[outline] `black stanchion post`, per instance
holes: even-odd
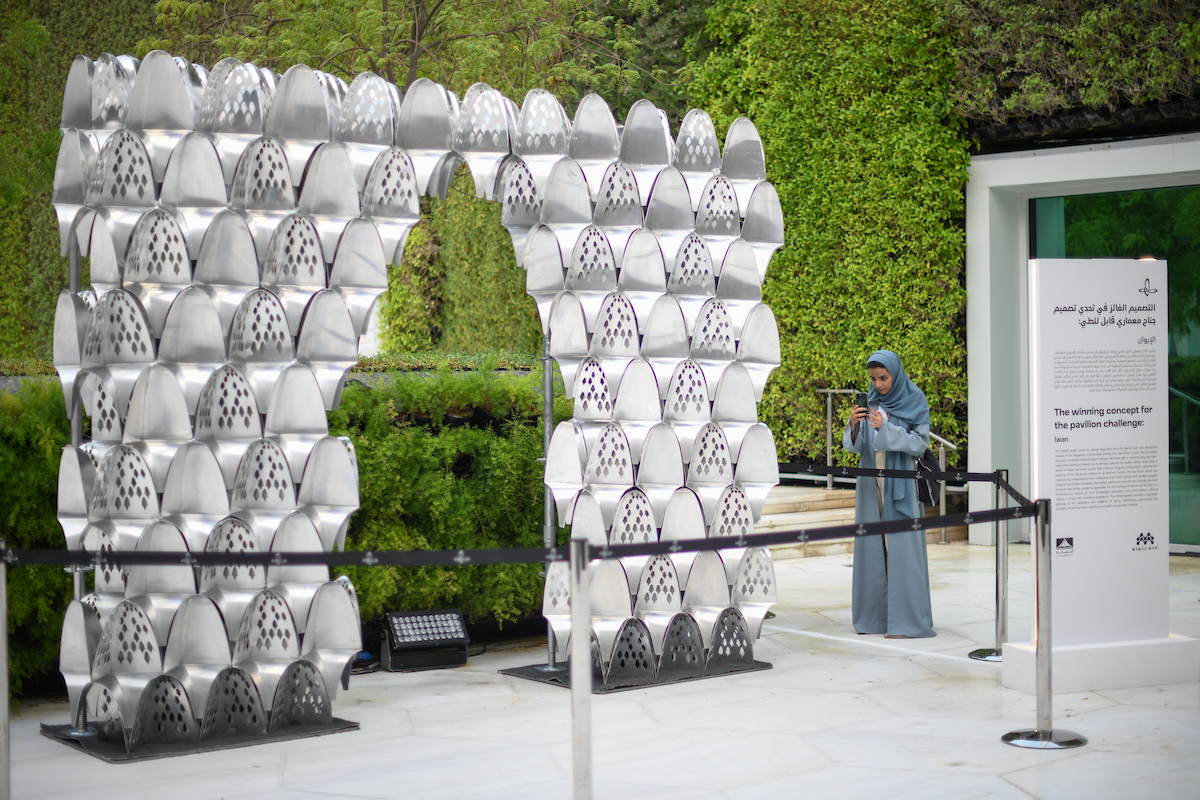
[[[0,800],[9,800],[11,793],[11,777],[9,711],[9,665],[7,619],[8,610],[7,597],[7,550],[6,541],[0,537]]]
[[[1069,749],[1087,744],[1086,738],[1068,730],[1054,730],[1052,724],[1052,643],[1051,620],[1051,560],[1053,551],[1050,524],[1050,500],[1039,498],[1034,545],[1036,549],[1034,584],[1035,605],[1033,623],[1033,635],[1036,653],[1037,728],[1013,731],[1002,736],[1002,741],[1017,747],[1048,750]]]
[[[998,520],[994,521],[996,573],[995,600],[995,647],[975,650],[968,654],[971,659],[993,662],[1001,662],[1003,643],[1007,638],[1008,601],[1007,597],[1008,581],[1008,540],[1006,524]],[[1008,471],[1000,469],[994,472],[995,509],[999,510],[1007,506],[1007,493],[1004,488],[1008,478]]]
[[[592,669],[589,585],[588,564],[588,541],[582,538],[573,538],[570,543],[569,567],[570,571],[571,628],[569,665],[572,703],[573,775],[573,800],[592,800],[592,779],[591,715]]]

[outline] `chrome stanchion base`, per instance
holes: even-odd
[[[557,663],[553,665],[544,664],[535,666],[536,669],[542,672],[553,673],[566,672],[567,668],[567,665],[562,663]]]
[[[1087,739],[1080,734],[1061,729],[1043,730],[1030,729],[1010,732],[1001,737],[1002,741],[1013,746],[1030,749],[1052,750],[1076,748],[1087,744]]]
[[[63,731],[54,735],[58,736],[75,738],[79,739],[84,738],[92,738],[97,736],[97,728],[89,726],[82,728],[75,728]]]
[[[970,659],[994,663],[998,663],[1003,661],[1001,652],[991,648],[985,648],[972,651],[968,654]]]

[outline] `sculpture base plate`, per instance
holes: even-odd
[[[1030,749],[1049,750],[1069,749],[1079,747],[1087,744],[1087,739],[1081,735],[1067,730],[1059,729],[1044,730],[1029,729],[1010,732],[1001,737],[1002,741],[1013,746]]]

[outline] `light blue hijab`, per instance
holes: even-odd
[[[893,421],[910,430],[917,425],[930,423],[929,404],[923,392],[908,377],[897,354],[888,350],[878,350],[869,357],[868,363],[877,362],[884,366],[892,378],[892,387],[886,395],[880,394],[873,384],[869,390],[868,399],[870,405],[884,409]],[[907,461],[909,454],[889,450],[886,454],[885,468],[902,470],[913,468]],[[900,479],[888,479],[894,500],[901,500],[908,494],[909,486],[915,481]]]

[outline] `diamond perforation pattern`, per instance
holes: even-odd
[[[263,283],[295,284],[309,286],[317,284],[325,286],[325,267],[320,242],[315,226],[305,218],[299,215],[290,217],[271,239],[264,268]]]
[[[707,385],[702,371],[698,365],[693,362],[684,362],[680,366],[677,378],[671,385],[666,405],[666,417],[681,420],[707,420],[709,416],[709,402],[707,392]]]
[[[130,245],[129,259],[125,272],[125,281],[150,282],[189,285],[191,277],[191,268],[185,240],[175,221],[165,212],[158,210],[150,212],[149,217],[140,220]]]
[[[236,369],[225,365],[219,369],[212,380],[205,384],[198,400],[195,427],[196,439],[239,439],[258,436],[261,430],[258,425],[257,408],[249,383]]]
[[[379,169],[372,172],[373,182],[364,188],[363,213],[369,216],[393,217],[398,216],[414,216],[419,214],[419,208],[414,169],[408,156],[401,150],[394,148],[385,153]]]
[[[724,537],[733,537],[752,534],[754,527],[753,513],[745,494],[739,487],[733,486],[722,495],[722,501],[718,507],[712,527],[712,536],[717,538]]]
[[[123,129],[116,132],[105,142],[97,162],[97,167],[92,176],[88,200],[117,206],[146,206],[152,204],[155,198],[155,188],[149,159],[142,141],[128,130]]]
[[[279,301],[266,290],[257,290],[249,303],[244,303],[238,308],[233,321],[230,348],[230,358],[238,357],[246,361],[292,361],[294,352],[285,314]]]
[[[626,438],[617,426],[608,426],[601,433],[597,446],[597,456],[589,461],[585,482],[604,484],[632,484],[632,461]]]
[[[697,454],[693,459],[691,469],[702,479],[709,483],[730,482],[732,478],[732,466],[726,440],[715,426],[707,426],[701,431]]]
[[[654,520],[652,507],[647,497],[641,492],[636,490],[625,493],[619,502],[614,517],[610,538],[611,544],[637,544],[657,541],[657,531]]]

